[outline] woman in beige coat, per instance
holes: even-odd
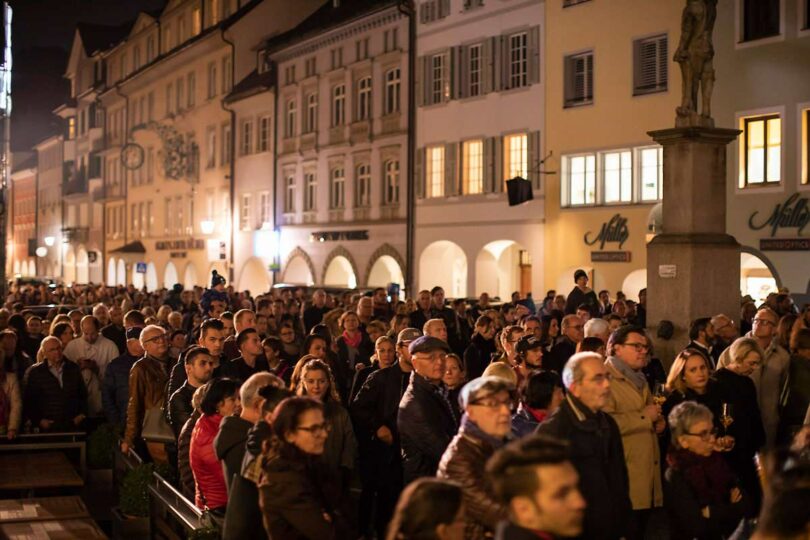
[[[21,421],[22,405],[21,391],[19,383],[15,373],[11,372],[6,372],[4,367],[5,363],[4,354],[0,350],[0,437],[6,437],[9,439],[14,439],[18,433]]]
[[[631,538],[642,538],[651,508],[662,506],[663,502],[658,436],[664,429],[666,425],[661,413],[661,407],[653,403],[652,395],[641,370],[646,364],[650,346],[642,328],[624,326],[615,331],[610,337],[608,344],[608,357],[606,365],[612,378],[611,393],[604,410],[614,418],[620,429],[629,478],[630,494],[634,515]]]

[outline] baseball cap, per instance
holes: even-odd
[[[399,332],[397,339],[397,344],[405,344],[409,343],[422,336],[422,332],[417,329],[408,327]]]
[[[533,335],[527,335],[520,338],[517,343],[516,350],[520,355],[530,350],[542,348],[542,342],[538,338]]]

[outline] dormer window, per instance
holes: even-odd
[[[271,57],[269,51],[259,51],[259,59],[258,72],[261,74],[266,73],[270,71],[272,67],[272,62]]]

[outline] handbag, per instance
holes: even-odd
[[[166,444],[176,442],[174,432],[166,420],[163,407],[153,407],[145,411],[141,434],[142,438],[147,442],[162,443]]]

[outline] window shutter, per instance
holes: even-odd
[[[456,57],[455,66],[455,79],[454,83],[455,93],[454,97],[458,99],[466,97],[468,87],[467,86],[467,80],[465,74],[467,70],[467,52],[468,48],[464,46],[454,47]]]
[[[420,7],[419,13],[420,21],[421,24],[425,24],[427,21],[427,4],[421,4]]]
[[[414,85],[414,89],[417,106],[425,106],[425,93],[424,88],[427,84],[425,77],[426,72],[425,67],[426,58],[424,57],[418,57],[416,61],[416,75]]]
[[[573,95],[574,101],[579,102],[583,101],[585,97],[586,76],[585,57],[578,57],[573,60]]]
[[[449,143],[445,145],[445,196],[454,196],[458,194],[458,183],[457,179],[458,175],[457,158],[457,151],[458,145],[455,143]]]
[[[484,140],[483,151],[483,192],[488,193],[493,191],[494,179],[494,164],[495,142],[496,138],[490,137]]]
[[[541,156],[540,135],[540,131],[530,131],[527,137],[527,165],[528,177],[527,179],[531,181],[533,189],[541,189],[542,176],[540,173],[540,163]]]
[[[443,71],[444,79],[443,84],[444,92],[443,90],[442,102],[448,102],[454,98],[454,89],[455,87],[454,82],[456,67],[456,48],[447,49],[445,56],[446,62],[445,68]]]
[[[442,18],[448,16],[450,12],[450,0],[439,0],[439,9],[440,13],[438,18]]]
[[[669,65],[668,40],[667,36],[662,36],[657,40],[658,46],[658,87],[662,89],[666,89],[668,85],[668,69]]]
[[[528,54],[529,84],[536,84],[540,82],[540,26],[536,26],[531,28],[528,34]]]
[[[504,187],[504,163],[503,158],[504,154],[503,147],[503,137],[496,137],[494,140],[494,173],[493,192],[502,192]]]
[[[413,180],[415,183],[415,192],[418,199],[424,198],[425,186],[425,155],[426,151],[425,148],[420,148],[416,150]]]
[[[511,87],[509,86],[510,64],[510,54],[509,37],[504,35],[498,37],[499,44],[498,57],[499,62],[498,77],[498,90],[507,90]]]
[[[486,94],[493,91],[494,67],[495,58],[493,52],[495,41],[496,38],[492,38],[484,40],[481,51],[482,55],[482,64],[481,68],[482,80],[481,94]]]
[[[424,105],[432,105],[432,70],[431,68],[432,56],[425,56],[422,60],[422,78],[423,82],[422,87],[422,101]]]
[[[593,89],[594,73],[594,54],[588,54],[585,59],[586,63],[586,70],[587,78],[586,89],[587,93],[585,99],[589,101],[593,100],[594,93]]]

